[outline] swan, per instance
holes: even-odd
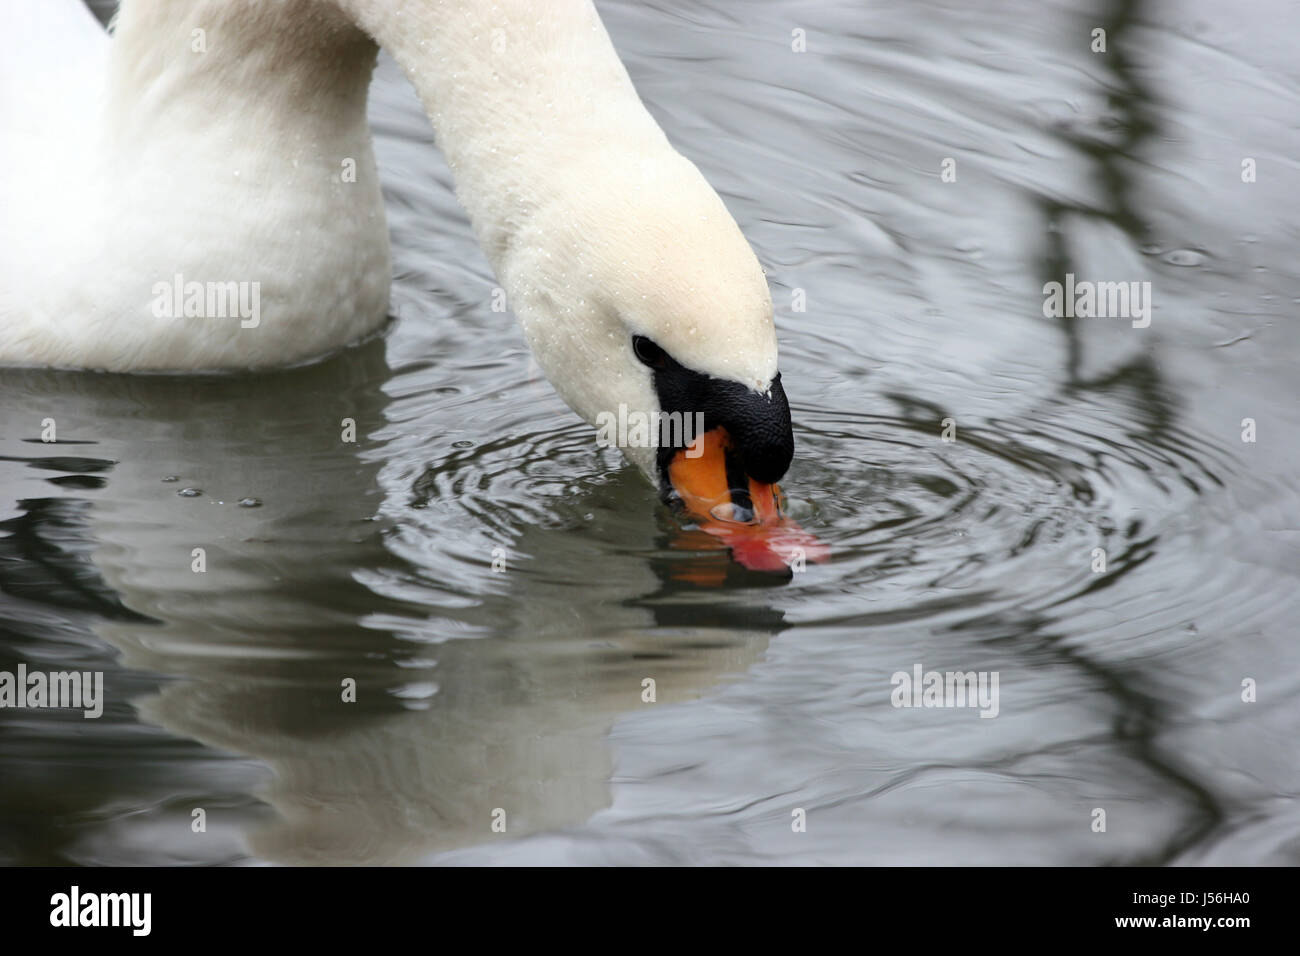
[[[542,371],[565,402],[590,424],[617,412],[658,423],[665,413],[704,416],[702,434],[623,443],[620,449],[661,488],[705,514],[727,498],[779,523],[775,485],[793,459],[793,427],[780,375],[772,304],[764,272],[731,214],[694,164],[677,152],[642,103],[590,0],[123,0],[110,38],[80,0],[0,0],[0,136],[9,171],[0,178],[0,362],[129,372],[255,369],[305,362],[373,334],[386,320],[390,279],[388,232],[366,113],[367,91],[379,47],[393,56],[419,95],[454,177],[457,195]]]

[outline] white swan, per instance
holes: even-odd
[[[132,371],[262,367],[300,362],[361,338],[385,321],[390,283],[387,229],[364,106],[378,43],[395,58],[417,90],[456,179],[457,193],[542,369],[566,402],[590,423],[603,413],[703,412],[712,434],[723,434],[731,473],[704,482],[710,489],[736,476],[736,463],[761,487],[784,474],[794,450],[788,409],[780,381],[771,301],[763,272],[733,219],[694,165],[676,152],[643,106],[590,0],[124,0],[110,39],[79,0],[0,0],[0,136],[8,169],[0,179],[0,362]],[[257,321],[225,302],[225,317],[173,317],[168,289],[197,282],[218,290],[256,289]],[[649,476],[668,486],[671,450],[623,448]]]

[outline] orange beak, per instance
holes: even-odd
[[[699,528],[721,540],[739,563],[752,570],[779,571],[801,568],[803,561],[826,562],[830,556],[829,548],[785,515],[779,486],[743,477],[743,488],[733,488],[728,476],[728,457],[735,454],[731,437],[724,428],[716,427],[699,436],[691,448],[676,452],[668,466],[668,478],[685,511],[699,523]]]

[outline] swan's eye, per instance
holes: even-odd
[[[660,368],[664,366],[667,358],[666,352],[645,336],[635,335],[632,340],[634,352],[639,360],[644,364],[653,368]]]

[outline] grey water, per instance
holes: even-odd
[[[834,558],[786,577],[745,571],[660,505],[651,486],[563,405],[537,370],[510,313],[492,311],[494,280],[473,238],[418,101],[391,61],[381,60],[369,105],[394,241],[393,326],[388,334],[314,365],[272,373],[197,378],[0,369],[0,669],[104,671],[105,714],[0,709],[0,864],[1294,864],[1300,862],[1300,442],[1300,194],[1300,70],[1294,52],[1300,13],[1289,3],[882,0],[878,2],[599,2],[598,6],[639,91],[672,140],[719,189],[770,279],[798,450],[784,487]],[[1045,315],[1045,283],[1084,280],[1150,283],[1150,321]],[[969,707],[898,707],[894,675],[920,670],[998,675],[997,716]],[[41,442],[44,420],[57,421],[57,443]]]

